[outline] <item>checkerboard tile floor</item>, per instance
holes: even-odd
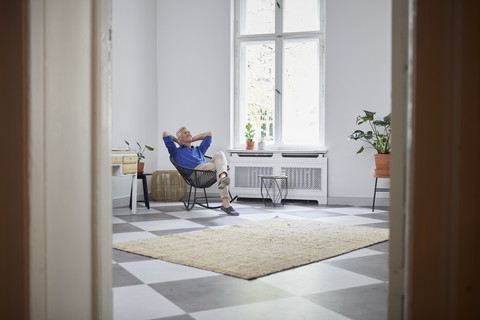
[[[370,320],[387,319],[388,274],[388,241],[327,260],[288,270],[249,281],[208,271],[197,269],[120,251],[113,249],[113,285],[114,319],[168,319],[175,320],[198,319],[239,319],[243,320],[290,319],[347,319]],[[131,215],[129,208],[115,208],[113,212],[113,243],[181,232],[185,232],[267,219],[277,216],[290,219],[298,219],[381,228],[389,228],[389,216],[388,209],[378,207],[373,214],[370,208],[356,207],[320,206],[315,203],[289,201],[284,207],[265,207],[261,201],[251,199],[235,202],[234,207],[241,215],[237,217],[225,215],[219,210],[204,209],[197,206],[191,211],[185,211],[183,203],[168,203],[152,202],[150,210],[140,205],[136,215]]]

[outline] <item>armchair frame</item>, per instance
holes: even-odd
[[[205,208],[212,209],[217,209],[222,206],[214,206],[210,205],[206,191],[206,189],[210,187],[217,182],[216,171],[208,170],[202,170],[189,168],[179,165],[170,155],[170,160],[182,177],[189,187],[188,195],[186,201],[184,200],[183,202],[187,211],[190,211],[196,204]],[[230,190],[228,190],[230,201],[231,202],[235,201],[239,196],[232,197]],[[203,189],[203,196],[197,196],[197,189]],[[211,160],[212,158],[206,155],[205,158]]]

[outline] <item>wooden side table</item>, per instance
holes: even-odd
[[[375,179],[375,185],[373,199],[372,212],[374,212],[376,196],[377,191],[378,192],[390,192],[390,188],[379,188],[377,187],[377,183],[379,178],[390,178],[390,176],[388,175],[380,175],[374,174],[373,176]]]

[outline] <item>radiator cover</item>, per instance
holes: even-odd
[[[230,174],[231,180],[230,189],[233,195],[249,198],[261,198],[260,187],[260,175],[270,175],[283,173],[288,176],[288,192],[287,199],[310,200],[318,201],[319,204],[327,204],[327,158],[325,152],[319,151],[260,151],[228,150],[229,156]]]

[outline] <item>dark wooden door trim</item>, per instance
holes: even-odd
[[[15,1],[1,0],[0,5],[0,39],[1,43],[0,58],[0,136],[2,140],[1,146],[0,167],[1,174],[0,183],[1,188],[0,193],[0,278],[0,319],[29,319],[29,207],[28,184],[28,51],[28,22],[27,9],[28,0]]]
[[[408,249],[407,254],[407,319],[480,319],[480,313],[480,235],[478,231],[480,219],[478,198],[480,194],[480,144],[479,134],[480,112],[480,2],[475,0],[416,0],[415,60],[414,82],[412,188],[409,192],[412,200],[410,213],[407,218]]]

